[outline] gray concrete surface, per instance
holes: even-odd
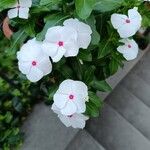
[[[125,119],[114,109],[108,105],[106,104],[103,109],[102,114],[99,118],[91,119],[88,124],[87,127],[87,131],[100,143],[101,143],[106,150],[149,150],[150,148],[150,141],[145,137],[131,124]]]
[[[97,142],[89,133],[84,130],[80,131],[79,132],[75,137],[73,141],[69,144],[66,150],[105,150],[100,143]]]
[[[118,85],[116,89],[113,91],[111,95],[109,95],[106,101],[106,103],[110,105],[118,112],[127,120],[137,129],[145,136],[150,140],[150,108],[146,105],[139,99],[124,87],[120,84],[121,85]]]
[[[41,103],[41,104],[36,105],[34,109],[32,114],[30,115],[25,123],[22,128],[23,131],[25,131],[25,140],[23,144],[23,146],[21,150],[64,150],[76,134],[79,131],[72,128],[66,128],[60,121],[56,115],[51,111],[50,107],[46,106],[46,105]]]

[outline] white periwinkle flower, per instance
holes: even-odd
[[[138,54],[138,50],[139,50],[137,43],[132,39],[131,40],[129,39],[123,39],[119,41],[125,44],[123,45],[118,47],[117,50],[119,52],[123,54],[123,55],[126,59],[127,60],[132,60],[136,58]]]
[[[25,44],[21,47],[21,49],[17,54],[19,69],[22,73],[26,75],[26,76],[31,82],[35,82],[39,80],[44,76],[48,74],[52,71],[52,65],[49,58],[43,51],[41,47],[41,42],[36,41],[36,39],[31,39],[33,40],[30,40]]]
[[[80,81],[76,81],[68,79],[68,80],[63,81],[60,85],[58,89],[54,95],[53,100],[54,98],[54,103],[60,110],[61,114],[66,115],[71,115],[75,113],[84,113],[86,109],[86,105],[85,102],[87,101],[88,95],[88,89],[86,85],[82,82]]]
[[[78,34],[78,44],[80,48],[87,49],[87,48],[89,45],[91,41],[91,37],[92,31],[90,26],[89,25],[82,22],[77,19],[71,19],[73,18],[65,20],[63,24],[65,25],[63,26],[70,27],[74,28],[77,32]]]
[[[60,26],[57,26],[49,28],[46,34],[45,39],[43,42],[43,50],[46,54],[52,58],[53,62],[58,62],[63,56],[68,57],[72,57],[77,55],[79,51],[79,47],[77,43],[77,31],[70,27]]]
[[[134,9],[129,9],[128,12],[128,16],[121,14],[112,14],[111,18],[111,22],[114,28],[117,29],[118,32],[121,38],[127,38],[132,36],[140,29],[141,25],[142,18],[138,11],[137,12],[137,8],[132,8]]]
[[[32,0],[18,0],[16,4],[10,8],[13,8],[8,11],[8,16],[11,20],[11,18],[15,18],[15,17],[19,16],[19,18],[28,19],[29,13],[29,8],[30,8],[32,4]]]
[[[86,121],[87,120],[90,118],[82,114],[77,114],[77,113],[70,115],[66,116],[61,114],[60,109],[55,106],[57,105],[53,104],[52,106],[52,110],[57,114],[58,114],[59,119],[60,119],[65,126],[68,127],[72,126],[74,128],[79,128],[83,129],[85,127]]]

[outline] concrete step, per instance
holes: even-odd
[[[97,142],[88,132],[84,130],[80,130],[79,132],[71,142],[68,146],[66,150],[105,150],[102,145],[99,145],[101,144]]]
[[[25,140],[23,144],[23,146],[21,150],[64,150],[70,142],[74,137],[79,130],[76,130],[72,128],[67,128],[61,123],[56,114],[55,114],[51,111],[50,107],[46,106],[46,105],[42,103],[37,105],[36,105],[33,111],[26,121],[25,122],[22,128],[22,129],[25,133]]]
[[[146,138],[133,126],[111,107],[107,104],[106,104],[103,109],[102,114],[99,118],[91,119],[88,124],[87,127],[87,129],[92,136],[108,150],[149,150],[150,148],[150,143],[148,139]]]
[[[150,84],[150,52],[147,52],[145,56],[144,54],[144,57],[141,59],[133,70],[134,73],[140,77],[149,84]]]
[[[140,100],[136,97],[130,92],[127,89],[120,85],[118,85],[112,93],[107,97],[106,102],[106,103],[110,105],[118,112],[127,120],[137,129],[145,136],[150,140],[150,108],[146,105]]]
[[[148,84],[141,78],[131,71],[131,73],[130,73],[126,76],[121,83],[124,86],[137,97],[147,105],[150,107],[150,85]]]

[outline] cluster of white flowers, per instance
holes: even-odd
[[[112,14],[111,18],[111,22],[114,28],[117,29],[118,32],[121,38],[123,38],[123,39],[119,41],[125,44],[124,45],[117,48],[118,51],[123,54],[123,55],[126,59],[127,60],[132,60],[136,58],[138,54],[138,48],[139,50],[137,43],[132,39],[128,39],[131,37],[138,31],[141,27],[142,18],[137,9],[138,8],[128,9],[128,16],[127,16],[123,14]]]
[[[44,76],[48,74],[52,71],[52,66],[51,62],[49,58],[50,56],[54,62],[58,62],[62,57],[70,57],[77,56],[80,47],[84,49],[88,47],[91,41],[91,37],[92,31],[90,26],[76,19],[69,19],[64,22],[64,26],[57,26],[49,28],[46,34],[44,41],[42,42],[37,41],[35,38],[29,41],[21,47],[21,50],[17,54],[19,69],[31,82],[36,82]],[[54,94],[54,103],[52,106],[52,110],[57,114],[60,119],[67,127],[71,126],[75,128],[85,128],[85,121],[89,118],[83,114],[86,110],[86,104],[85,104],[88,99],[88,89],[86,85],[80,81],[66,80],[60,84],[58,91]]]
[[[63,123],[68,127],[73,126],[71,127],[78,128],[82,128],[82,130],[85,126],[85,121],[88,120],[88,117],[82,114],[83,113],[86,111],[86,101],[88,101],[88,89],[86,85],[82,82],[80,81],[76,81],[68,79],[68,80],[63,81],[60,85],[58,89],[54,95],[54,102],[52,106],[52,110],[56,113],[58,114],[58,116]]]
[[[92,31],[90,26],[76,19],[71,19],[64,20],[63,26],[58,26],[52,27],[48,29],[44,39],[41,43],[35,39],[30,40],[22,46],[19,52],[17,52],[17,56],[19,69],[31,82],[36,82],[40,80],[44,76],[52,72],[52,64],[49,57],[51,57],[52,61],[56,62],[60,61],[62,57],[73,57],[78,55],[80,48],[87,49],[91,41],[91,37]],[[86,101],[88,101],[88,88],[84,83],[80,81],[76,81],[68,79],[61,83],[53,98],[54,102],[52,106],[52,110],[57,114],[59,118],[67,127],[71,126],[75,128],[84,128],[86,120],[89,118],[83,114],[86,110]],[[113,26],[118,32],[122,39],[118,42],[122,42],[124,45],[119,46],[117,49],[127,60],[131,60],[137,57],[138,51],[138,44],[132,39],[128,39],[131,37],[140,29],[142,20],[141,16],[137,10],[137,7],[132,9],[128,10],[128,16],[121,14],[113,14],[111,17],[111,21]],[[32,0],[20,0],[13,8],[8,11],[9,18],[13,18],[19,16],[21,18],[27,19],[29,14],[29,9],[32,4]]]
[[[52,71],[52,66],[50,61],[49,56],[52,58],[53,62],[58,62],[63,56],[68,57],[78,56],[79,48],[87,48],[89,45],[91,41],[91,37],[92,31],[89,25],[86,24],[76,19],[69,19],[64,22],[64,26],[57,26],[49,28],[46,34],[45,38],[43,42],[39,42],[35,39],[30,40],[25,44],[21,47],[21,49],[17,54],[19,69],[23,74],[25,74],[28,79],[32,82],[36,82],[42,78],[44,76],[48,74]]]

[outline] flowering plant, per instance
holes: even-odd
[[[123,62],[135,59],[137,57],[139,49],[138,44],[139,39],[141,39],[148,43],[149,39],[141,34],[141,28],[146,29],[150,24],[150,6],[149,1],[139,0],[1,0],[0,4],[2,33],[1,31],[1,44],[6,43],[1,51],[1,55],[13,59],[12,63],[14,66],[16,78],[23,84],[21,81],[27,82],[29,87],[31,87],[38,91],[39,86],[43,92],[42,94],[36,93],[43,99],[47,99],[47,103],[52,104],[52,110],[57,114],[60,119],[67,127],[71,126],[75,128],[84,128],[86,120],[90,117],[96,117],[99,115],[99,111],[103,104],[101,99],[97,96],[96,92],[99,91],[105,92],[111,90],[111,88],[105,80],[109,77],[116,73],[119,67],[123,67]],[[5,62],[5,59],[0,60]]]

